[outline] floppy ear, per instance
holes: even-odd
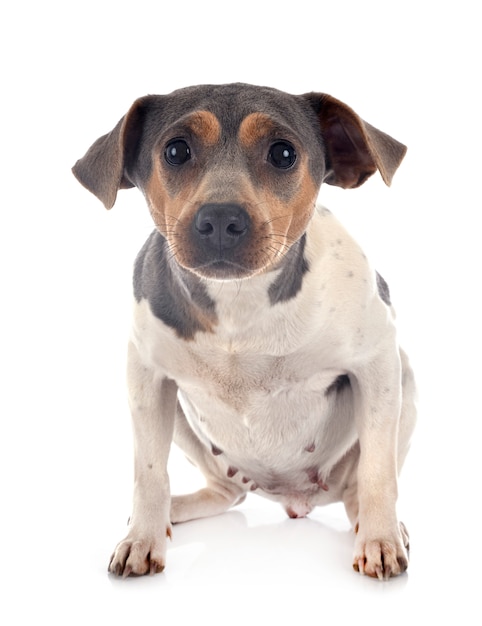
[[[135,101],[126,115],[122,118],[111,132],[97,139],[82,158],[77,161],[72,170],[79,182],[100,199],[108,210],[112,208],[115,202],[118,190],[134,187],[126,172],[127,166],[135,154],[139,139],[145,114],[151,98],[149,95]]]
[[[321,132],[327,150],[327,170],[324,182],[344,188],[355,188],[361,185],[378,169],[385,183],[389,185],[406,152],[406,147],[388,135],[365,122],[349,107],[340,101],[326,94],[310,93],[304,95],[315,111],[320,122]]]

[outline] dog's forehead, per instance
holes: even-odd
[[[239,83],[222,85],[201,85],[178,90],[164,97],[164,109],[163,122],[168,125],[173,124],[199,111],[206,111],[214,115],[223,131],[228,134],[236,134],[245,119],[254,114],[261,114],[279,125],[283,125],[303,135],[311,132],[316,124],[315,116],[306,100],[299,96],[295,96],[269,87],[262,87]]]

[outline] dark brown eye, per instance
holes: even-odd
[[[287,169],[293,166],[297,157],[294,147],[289,143],[285,141],[276,141],[270,148],[268,155],[268,161],[275,167],[281,169]]]
[[[170,165],[174,166],[178,166],[182,165],[188,161],[191,157],[191,151],[186,141],[182,139],[176,139],[169,142],[166,147],[164,154],[166,160]]]

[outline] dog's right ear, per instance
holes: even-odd
[[[97,139],[82,158],[77,161],[72,170],[79,182],[100,199],[108,210],[112,208],[115,202],[118,190],[136,186],[129,178],[126,169],[129,162],[136,152],[146,112],[152,101],[153,96],[146,96],[136,100],[126,115],[122,118],[111,132]]]

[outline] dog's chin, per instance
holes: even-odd
[[[223,281],[237,281],[249,278],[263,270],[258,269],[248,268],[242,265],[230,261],[222,260],[217,260],[199,266],[186,268],[202,279],[206,280]]]

